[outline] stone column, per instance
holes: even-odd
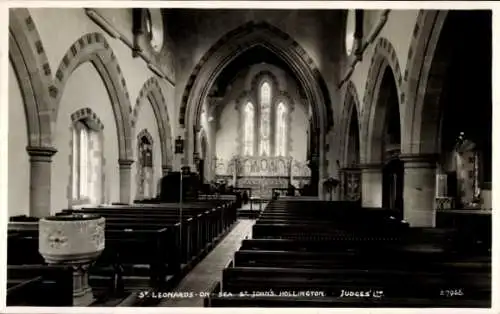
[[[120,198],[119,202],[125,204],[131,204],[131,170],[134,160],[119,159],[120,185]]]
[[[51,168],[52,156],[58,151],[52,147],[36,147],[28,146],[26,149],[30,157],[30,216],[42,218],[45,217],[50,216],[51,210]]]
[[[382,207],[382,196],[383,182],[382,165],[377,163],[373,163],[371,164],[362,164],[358,167],[361,169],[361,199],[362,207]]]
[[[436,155],[422,155],[404,154],[399,157],[404,163],[404,188],[403,192],[404,204],[404,219],[409,223],[411,227],[435,227],[436,219],[434,202],[435,196],[435,188],[436,182],[435,178],[436,172]]]

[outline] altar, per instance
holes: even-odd
[[[310,182],[310,170],[305,162],[301,162],[290,157],[266,156],[236,156],[226,161],[222,159],[217,159],[216,179],[221,180],[225,180],[227,184],[239,188],[251,188],[253,197],[272,198],[272,188],[286,188],[291,184],[300,189],[305,184]]]

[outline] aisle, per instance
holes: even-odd
[[[251,232],[254,220],[240,220],[230,233],[181,281],[177,288],[173,290],[175,292],[190,293],[208,292],[210,288],[217,282],[221,280],[222,271],[229,262],[234,256],[234,252],[238,250],[243,239],[247,237],[251,237]],[[163,300],[158,306],[161,307],[203,307],[203,299],[197,296],[192,298],[171,298]]]

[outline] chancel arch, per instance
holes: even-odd
[[[314,134],[316,145],[311,146],[314,150],[314,172],[318,173],[316,181],[312,185],[321,189],[318,178],[324,176],[324,134],[333,122],[331,105],[328,92],[326,92],[323,78],[312,60],[307,54],[304,49],[289,36],[277,28],[267,23],[256,23],[250,22],[230,32],[210,48],[201,60],[190,77],[182,99],[179,116],[179,123],[186,131],[186,138],[187,142],[185,156],[188,161],[192,160],[193,145],[192,141],[194,126],[200,114],[204,101],[218,76],[229,63],[243,53],[257,47],[261,47],[278,57],[287,64],[300,83],[304,93],[304,99],[311,108],[313,113]]]

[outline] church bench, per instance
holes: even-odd
[[[395,298],[355,297],[300,297],[300,298],[284,296],[239,296],[238,294],[230,295],[220,295],[216,294],[204,299],[204,307],[251,307],[284,308],[290,307],[299,308],[374,308],[379,307],[386,308],[390,307],[397,308],[409,307],[416,308],[449,308],[453,307],[464,308],[487,308],[491,307],[491,300],[477,300],[461,299],[454,297],[445,299],[425,298]]]
[[[373,230],[343,230],[330,227],[322,227],[316,224],[305,225],[303,224],[291,224],[287,223],[281,224],[262,224],[256,223],[252,228],[252,238],[277,238],[300,239],[323,240],[336,240],[361,238],[361,239],[374,237],[383,241],[397,241],[400,237],[400,229],[397,227],[393,229],[388,227],[381,229],[373,228]]]
[[[178,247],[177,243],[172,243],[178,235],[175,229],[171,228],[161,228],[157,226],[148,227],[138,225],[136,229],[128,228],[121,228],[125,226],[119,226],[114,230],[112,225],[105,228],[106,246],[103,252],[96,262],[96,270],[100,267],[104,267],[108,269],[106,272],[110,278],[113,276],[114,268],[109,269],[113,265],[132,265],[137,264],[148,265],[147,271],[152,284],[162,284],[166,275],[172,272],[178,271],[180,263],[179,254],[175,251]],[[29,265],[43,263],[45,262],[38,252],[38,230],[31,229],[23,231],[17,230],[15,234],[11,234],[8,238],[8,245],[9,249],[8,262],[9,265]],[[94,282],[107,287],[108,278],[103,280]],[[23,244],[26,249],[22,251],[14,249],[19,247]]]
[[[209,211],[213,211],[213,216],[217,218],[209,223],[211,223],[210,228],[215,228],[216,233],[221,233],[236,221],[236,208],[225,206],[213,207],[183,207],[182,212],[182,216],[195,215]],[[109,207],[103,207],[91,208],[95,212],[100,212],[104,211],[109,212],[119,212],[120,214],[141,215],[150,215],[154,214],[173,215],[171,216],[180,215],[180,210],[177,204],[177,207],[169,207],[165,208],[160,206],[156,207],[117,206]],[[90,210],[90,208],[85,208],[81,210]],[[218,212],[217,216],[214,212]]]
[[[403,236],[388,238],[373,236],[340,237],[323,240],[310,239],[311,237],[281,239],[275,238],[263,238],[243,239],[240,250],[288,251],[321,252],[338,251],[369,250],[381,250],[434,251],[448,251],[453,252],[454,256],[473,256],[477,259],[479,255],[483,260],[490,260],[491,256],[487,254],[477,255],[479,254],[472,255],[465,251],[466,255],[456,249],[445,242],[426,243],[425,237],[415,240],[408,233]]]
[[[343,239],[342,241],[332,240],[324,240],[298,239],[283,239],[273,238],[263,239],[255,238],[243,240],[241,245],[240,250],[254,250],[277,251],[296,251],[319,252],[327,252],[333,249],[338,249],[346,250],[356,248],[373,247],[375,242],[377,242],[377,247],[393,247],[400,243],[397,241],[387,241],[381,242],[379,238],[375,237],[370,237],[362,238],[357,238]]]
[[[191,249],[190,253],[194,253],[204,248],[222,233],[227,230],[232,222],[228,219],[224,219],[224,214],[221,209],[213,209],[197,214],[197,212],[187,213],[182,214],[183,221],[182,230],[187,248]],[[125,223],[129,222],[152,223],[164,223],[164,225],[170,225],[179,222],[181,215],[174,213],[162,213],[155,211],[151,211],[135,213],[124,210],[126,212],[111,211],[99,209],[83,209],[78,212],[87,212],[96,213],[106,218],[108,223],[122,222]],[[187,258],[195,255],[190,254]]]
[[[461,246],[470,250],[473,251],[491,252],[492,244],[492,211],[490,210],[475,209],[471,210],[461,209],[447,209],[445,210],[438,210],[436,213],[436,226],[443,228],[453,228],[459,231]]]
[[[361,207],[350,207],[348,208],[336,207],[332,205],[331,207],[327,208],[316,208],[312,207],[300,208],[296,208],[284,207],[280,209],[274,208],[271,206],[266,207],[262,214],[265,215],[278,215],[299,216],[303,215],[316,216],[330,216],[332,217],[344,215],[345,216],[355,216],[360,213],[364,213],[368,215],[379,216],[389,216],[396,212],[393,209]]]
[[[439,271],[444,270],[458,274],[461,272],[468,271],[480,273],[487,273],[491,271],[491,261],[485,258],[479,257],[460,258],[446,253],[425,252],[399,251],[395,248],[388,250],[381,249],[365,250],[337,251],[333,250],[326,252],[282,251],[240,250],[235,252],[234,259],[234,267],[260,267],[315,268],[332,269],[336,268],[381,269],[418,270]]]
[[[329,226],[332,228],[337,228],[361,229],[366,230],[367,228],[372,229],[382,229],[385,227],[397,227],[401,229],[406,228],[406,225],[394,220],[395,221],[385,220],[378,220],[372,219],[368,221],[361,219],[355,222],[338,220],[331,220],[326,218],[321,220],[317,219],[312,219],[308,217],[298,218],[293,219],[285,218],[275,218],[261,217],[257,219],[256,224],[262,224],[260,225],[271,224],[279,224],[302,225],[316,225],[319,227],[324,227]]]
[[[7,279],[6,306],[73,306],[73,270],[71,266],[53,265],[7,265]]]
[[[223,269],[222,292],[238,293],[256,291],[272,291],[276,293],[283,291],[319,291],[326,296],[342,297],[342,290],[357,291],[367,291],[372,290],[383,291],[384,298],[447,298],[440,293],[444,289],[461,289],[468,299],[489,299],[491,292],[491,276],[486,274],[479,276],[474,272],[457,274],[444,271],[433,272],[419,271],[402,271],[390,269],[379,270],[371,269],[318,269],[296,268],[238,267]]]

